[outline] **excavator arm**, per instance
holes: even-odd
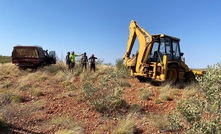
[[[132,73],[136,72],[141,73],[143,69],[141,68],[144,67],[140,65],[147,63],[148,58],[150,51],[151,51],[149,47],[152,42],[152,36],[146,31],[138,25],[136,21],[132,20],[129,26],[129,31],[130,31],[128,39],[126,51],[123,57],[125,64],[128,67],[134,68],[134,72]],[[136,38],[138,39],[139,43],[139,47],[137,53],[137,54],[130,58],[130,55],[134,45]]]

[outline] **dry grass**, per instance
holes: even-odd
[[[61,85],[63,85],[65,89],[69,90],[70,91],[79,89],[74,85],[71,83],[73,82],[65,81],[61,83],[63,84]]]
[[[30,128],[40,132],[50,132],[58,134],[79,134],[84,133],[87,126],[85,122],[89,121],[89,117],[96,115],[96,111],[87,105],[89,107],[84,107],[89,101],[84,98],[82,94],[82,81],[86,81],[84,78],[90,77],[90,82],[96,85],[100,84],[108,85],[105,83],[98,83],[98,80],[103,80],[108,73],[116,70],[115,67],[105,66],[98,65],[95,73],[89,73],[89,71],[81,72],[80,68],[76,68],[76,73],[73,74],[69,72],[64,64],[48,66],[35,71],[20,71],[15,65],[9,64],[0,64],[0,127],[4,124],[11,124],[20,125],[25,128]],[[161,109],[165,102],[167,104],[175,103],[177,94],[183,91],[183,97],[192,96],[197,92],[197,86],[192,85],[188,86],[183,90],[176,89],[170,86],[170,84],[159,87],[154,87],[149,84],[140,84],[136,88],[137,83],[130,83],[127,78],[120,77],[114,81],[108,81],[109,88],[117,88],[122,89],[123,93],[127,93],[126,99],[125,103],[121,101],[114,103],[118,107],[125,107],[121,104],[127,104],[129,108],[122,112],[120,116],[115,116],[114,119],[110,118],[104,119],[104,117],[96,116],[93,121],[97,121],[93,131],[89,133],[108,133],[123,134],[121,133],[131,134],[136,132],[138,127],[142,126],[144,129],[155,128],[161,131],[167,130],[171,127],[166,114],[157,114],[167,108]],[[82,110],[80,111],[86,115],[81,118],[83,120],[77,120],[73,119],[76,112],[71,110]],[[141,101],[146,103],[145,107],[141,102]],[[118,82],[121,84],[112,86]],[[75,105],[69,105],[71,102]],[[58,102],[60,106],[56,106]],[[88,115],[91,111],[92,115]],[[153,131],[156,133],[160,131]],[[65,109],[59,109],[67,107]]]
[[[176,89],[170,86],[170,84],[168,84],[166,85],[159,90],[159,94],[160,92],[159,97],[160,100],[169,101],[173,100],[175,95],[178,93],[178,89]]]
[[[17,103],[23,102],[24,100],[23,96],[22,96],[18,94],[16,94],[12,92],[7,92],[3,93],[0,93],[0,105],[2,105],[12,103],[14,102]]]
[[[152,91],[147,88],[148,89],[144,88],[146,89],[142,88],[140,90],[140,95],[139,96],[141,100],[150,100],[151,99],[151,95],[152,97],[153,95]]]
[[[149,115],[149,121],[150,119],[149,123],[153,126],[157,127],[158,128],[162,131],[169,130],[171,128],[169,118],[168,120],[168,115],[163,113],[159,113],[157,114]]]
[[[32,89],[31,91],[31,95],[34,96],[38,97],[43,96],[44,96],[44,94],[41,90],[37,89]]]
[[[13,82],[9,80],[7,80],[0,83],[0,88],[2,89],[6,89],[10,88],[10,86],[14,85],[12,84]]]
[[[119,121],[119,123],[117,127],[113,132],[113,134],[134,134],[136,131],[136,126],[135,121],[132,114],[129,114],[127,117],[123,118]]]
[[[80,127],[78,127],[80,128],[77,127],[73,128],[69,130],[63,129],[65,130],[59,130],[56,132],[54,133],[57,134],[82,134],[82,131]]]
[[[79,125],[77,122],[70,117],[66,116],[58,116],[60,117],[56,117],[52,118],[51,123],[51,124],[53,127],[57,126],[61,129],[55,133],[58,133],[56,134],[72,133],[77,134],[81,134],[83,132],[83,128],[80,126]]]
[[[199,86],[194,83],[192,83],[192,84],[185,87],[184,89],[183,96],[184,98],[194,96],[198,93],[199,93],[199,89],[198,91]]]
[[[42,115],[40,114],[38,114],[42,112],[42,110],[45,110],[46,101],[44,100],[38,100],[40,101],[35,101],[29,104],[24,106],[25,105],[20,105],[17,103],[11,103],[7,105],[5,105],[3,109],[0,109],[0,111],[5,120],[6,120],[10,123],[16,122],[15,121],[14,119],[18,118],[25,119],[20,121],[26,124],[27,123],[29,123],[24,121],[26,118],[29,119],[32,117],[33,120],[41,118],[43,119]]]

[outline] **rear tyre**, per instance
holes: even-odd
[[[171,65],[168,67],[167,78],[167,82],[168,82],[172,84],[176,84],[178,81],[179,77],[177,76],[179,76],[178,71],[178,67],[175,65]]]

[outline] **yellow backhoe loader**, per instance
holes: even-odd
[[[169,36],[165,34],[160,34],[150,35],[147,31],[140,27],[136,21],[132,20],[129,26],[129,31],[130,31],[128,39],[126,51],[123,57],[125,65],[131,69],[131,75],[137,77],[139,81],[145,81],[146,79],[150,79],[157,82],[162,82],[166,81],[176,83],[179,81],[183,81],[188,82],[195,81],[195,76],[194,72],[203,73],[198,70],[191,70],[185,63],[182,59],[183,55],[180,49],[180,39],[175,37]],[[132,49],[134,45],[136,38],[138,39],[139,43],[139,47],[136,54],[134,54],[130,57]]]

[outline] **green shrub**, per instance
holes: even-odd
[[[221,86],[221,63],[217,63],[216,65],[210,66],[207,67],[206,72],[203,77],[197,78],[199,82],[200,87],[196,93],[185,100],[183,99],[179,102],[178,103],[177,108],[178,110],[186,121],[187,121],[189,125],[189,130],[188,128],[187,133],[195,133],[216,134],[221,133],[221,121],[220,123],[221,117]]]
[[[177,108],[178,110],[184,117],[190,125],[192,125],[196,122],[200,121],[202,117],[203,113],[203,110],[205,103],[196,96],[195,97],[186,99],[181,99],[178,103]]]
[[[162,113],[150,114],[149,117],[148,121],[151,123],[149,124],[160,129],[158,130],[161,132],[167,132],[174,133],[172,132],[178,133],[178,131],[180,131],[183,127],[183,123],[182,125],[181,119],[182,119],[179,113],[175,111],[170,112],[172,113]]]
[[[221,117],[221,93],[221,63],[220,63],[213,66],[209,66],[206,71],[206,73],[203,77],[202,79],[198,79],[201,88],[201,92],[202,92],[204,97],[206,100],[206,105],[207,111],[210,115],[210,117],[214,116],[215,115],[219,116],[220,119]]]
[[[168,117],[168,119],[170,123],[170,129],[175,132],[177,132],[181,129],[183,129],[184,125],[181,119],[182,119],[181,115],[176,111],[172,111],[174,112],[169,113],[167,119]]]
[[[203,96],[205,99],[206,103],[204,112],[208,114],[209,116],[209,118],[207,119],[203,119],[200,124],[200,129],[202,133],[221,133],[221,110],[221,63],[218,63],[212,66],[208,66],[206,70],[206,74],[201,78],[198,79],[200,87],[201,87],[200,90],[203,94]]]
[[[101,76],[96,79],[93,78],[93,77],[86,73],[83,77],[84,81],[83,82],[83,91],[84,97],[91,106],[96,110],[102,113],[111,114],[114,109],[115,111],[118,106],[116,106],[117,103],[115,102],[122,102],[121,98],[122,92],[121,88],[120,90],[120,85],[119,76],[118,72],[117,72],[110,68],[107,72],[107,74]]]

